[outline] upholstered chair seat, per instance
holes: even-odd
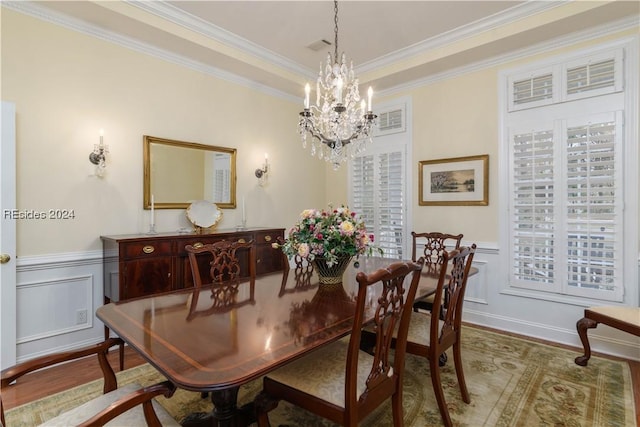
[[[96,398],[62,414],[45,422],[40,426],[47,427],[51,427],[76,426],[88,420],[122,398],[142,388],[139,384],[132,383],[121,387],[109,393],[103,394]],[[120,415],[104,425],[109,426],[146,427],[147,425],[142,406],[138,405],[132,409]],[[172,427],[181,425],[158,403],[154,400],[152,404],[155,412],[162,426],[168,426]]]
[[[310,354],[308,357],[293,362],[269,374],[270,378],[283,384],[341,407],[345,406],[344,398],[345,370],[349,341],[349,336]],[[367,378],[370,373],[373,362],[373,356],[361,350],[358,354],[358,366],[356,395],[360,396],[365,391]]]
[[[411,320],[408,331],[407,342],[419,343],[425,346],[430,346],[430,337],[431,313],[418,312],[413,314]],[[440,329],[443,327],[444,321],[440,320],[439,323]]]

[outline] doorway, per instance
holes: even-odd
[[[3,369],[16,363],[16,220],[13,215],[16,207],[15,152],[15,140],[16,134],[15,123],[16,105],[2,100],[1,107],[1,114],[0,131],[1,135],[0,152],[0,271],[0,366]]]

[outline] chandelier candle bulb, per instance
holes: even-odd
[[[372,99],[373,91],[372,87],[369,87],[368,92],[368,112],[372,112]]]
[[[305,86],[305,92],[304,107],[305,109],[309,109],[310,105],[310,99],[309,101],[310,95],[310,85],[307,83]]]

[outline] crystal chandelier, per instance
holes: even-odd
[[[316,105],[310,105],[310,87],[308,83],[305,87],[304,109],[300,114],[298,130],[302,138],[302,145],[306,148],[308,136],[311,136],[311,154],[332,163],[334,170],[338,169],[341,163],[353,158],[364,150],[367,142],[372,143],[372,129],[377,117],[372,111],[372,88],[368,88],[368,103],[359,97],[358,80],[353,70],[353,64],[347,65],[346,56],[343,52],[338,63],[338,4],[334,0],[335,48],[333,57],[328,53],[324,72],[321,64],[316,86]]]

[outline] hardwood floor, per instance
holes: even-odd
[[[1,391],[3,404],[6,410],[76,386],[102,377],[96,356],[92,356],[87,358],[24,376],[20,381],[20,387],[11,386]],[[640,362],[627,360],[629,364],[631,373],[636,412],[636,423],[640,427]],[[140,365],[145,361],[130,347],[125,347],[125,369]],[[582,354],[582,349],[535,339],[528,337],[521,337],[546,344],[575,350],[577,355]],[[119,363],[118,352],[116,348],[109,353],[109,361],[116,371]],[[593,353],[596,356],[612,358],[611,356]],[[517,334],[509,334],[518,337]],[[614,358],[618,360],[626,360]]]

